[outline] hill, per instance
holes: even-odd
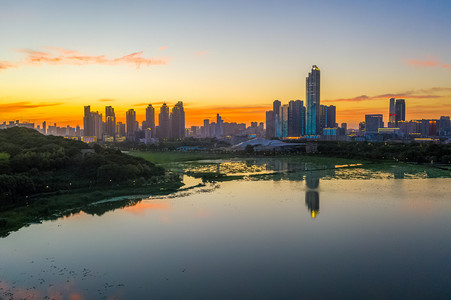
[[[103,148],[97,145],[91,146],[85,143],[60,137],[43,135],[32,129],[16,127],[0,131],[0,205],[17,203],[42,194],[50,194],[64,190],[72,190],[96,186],[115,185],[113,186],[140,185],[162,182],[165,173],[164,169],[144,159],[127,155],[118,150]]]

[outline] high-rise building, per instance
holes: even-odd
[[[114,138],[116,134],[116,119],[114,109],[112,106],[106,106],[105,109],[105,134],[109,136]]]
[[[171,133],[170,137],[176,139],[180,139],[185,137],[185,115],[182,101],[179,101],[173,108],[170,116],[171,126]]]
[[[143,120],[143,130],[148,129],[152,130],[151,131],[152,136],[155,136],[155,110],[151,104],[149,104],[146,109],[146,118],[144,122]]]
[[[307,105],[306,112],[307,110],[306,123],[306,135],[315,135],[319,134],[320,130],[319,121],[320,97],[320,71],[318,67],[314,65],[311,71],[306,79],[306,99]]]
[[[215,134],[216,138],[220,138],[224,133],[223,128],[223,121],[219,114],[217,114],[217,118]]]
[[[305,110],[303,105],[303,101],[299,100],[293,101],[292,99],[289,103],[288,130],[288,136],[294,137],[298,137],[302,135],[304,135],[305,127]]]
[[[405,121],[405,110],[406,112],[405,100],[403,99],[396,99],[395,106],[395,119],[396,127],[398,126],[398,122],[401,121]]]
[[[84,109],[84,137],[95,137],[97,141],[102,139],[103,130],[103,126],[102,115],[97,112],[90,111],[90,106],[85,106]]]
[[[327,106],[323,105],[320,105],[319,114],[319,134],[321,134],[323,133],[323,129],[326,128],[327,109]]]
[[[289,105],[287,104],[285,104],[281,106],[280,113],[281,134],[281,137],[287,137],[288,135],[288,127]]]
[[[44,121],[42,125],[42,131],[44,135],[47,134],[47,130],[46,121]]]
[[[126,133],[127,139],[134,141],[136,138],[136,133],[138,130],[138,123],[136,120],[136,113],[134,109],[129,109],[126,113],[126,128],[127,132]]]
[[[281,103],[279,100],[275,100],[273,103],[274,121],[274,136],[278,138],[282,137],[282,127],[280,115]]]
[[[118,136],[118,137],[122,137],[126,136],[126,128],[125,124],[124,124],[121,122],[117,122],[116,127],[116,132]]]
[[[331,105],[326,107],[326,122],[325,126],[328,128],[333,128],[337,127],[336,120],[336,107],[333,105]]]
[[[209,119],[204,119],[203,124],[204,124],[201,130],[202,130],[202,137],[206,138],[209,137],[210,137],[210,123]]]
[[[451,127],[450,117],[448,116],[441,116],[438,122],[438,131],[440,136],[446,136],[451,130],[450,131]]]
[[[359,136],[363,136],[365,133],[365,129],[366,125],[365,122],[360,122],[359,125],[358,134]]]
[[[159,126],[158,133],[158,137],[162,139],[168,139],[170,136],[170,123],[169,112],[169,108],[166,103],[163,103],[163,104],[160,109],[159,118],[159,123],[158,128]]]
[[[266,138],[269,139],[273,138],[275,135],[275,126],[274,111],[266,111]]]
[[[378,133],[378,129],[384,127],[383,119],[383,115],[381,114],[366,114],[365,117],[365,135]]]
[[[389,128],[393,128],[396,126],[395,105],[395,98],[390,98],[389,103],[389,121],[388,126]]]
[[[94,136],[94,128],[93,121],[91,117],[91,115],[90,106],[84,106],[84,116],[83,120],[84,130],[84,136],[88,137]]]

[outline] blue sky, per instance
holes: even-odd
[[[284,102],[290,99],[304,99],[304,80],[312,65],[317,64],[322,71],[322,99],[352,98],[361,95],[374,95],[451,86],[451,69],[439,65],[451,65],[451,1],[243,1],[1,1],[0,6],[0,61],[21,65],[0,71],[0,102],[23,101],[24,97],[30,102],[44,101],[46,97],[76,99],[73,106],[103,98],[113,98],[125,110],[126,106],[142,101],[176,101],[180,99],[197,107],[210,107],[214,103],[224,106],[243,105],[265,105],[277,98]],[[167,65],[136,68],[132,66],[110,66],[22,65],[25,55],[16,49],[50,51],[45,47],[57,47],[76,51],[88,55],[115,58],[141,51],[145,58],[163,58],[168,60]],[[381,109],[382,103],[375,101],[341,104],[344,110],[352,107]],[[450,108],[450,98],[444,94],[440,103],[436,98],[429,102]],[[410,60],[439,62],[436,67],[409,63]],[[23,89],[29,89],[31,94],[24,94]]]

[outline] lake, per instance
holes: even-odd
[[[451,297],[451,180],[448,172],[425,167],[391,164],[368,166],[301,161],[288,159],[235,159],[189,162],[173,165],[173,169],[241,175],[242,179],[209,183],[198,187],[199,179],[184,178],[193,188],[172,195],[122,201],[121,205],[106,201],[71,216],[28,226],[0,239],[0,298],[55,299],[230,299],[257,298],[268,299],[383,298],[425,298],[446,299]]]

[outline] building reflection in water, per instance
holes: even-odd
[[[316,218],[319,213],[319,194],[317,190],[317,189],[319,185],[319,176],[312,174],[314,172],[308,172],[305,179],[307,188],[305,196],[305,203],[310,213],[312,218]]]
[[[394,178],[397,179],[404,179],[405,177],[404,170],[401,168],[395,168],[393,172],[394,174]]]

